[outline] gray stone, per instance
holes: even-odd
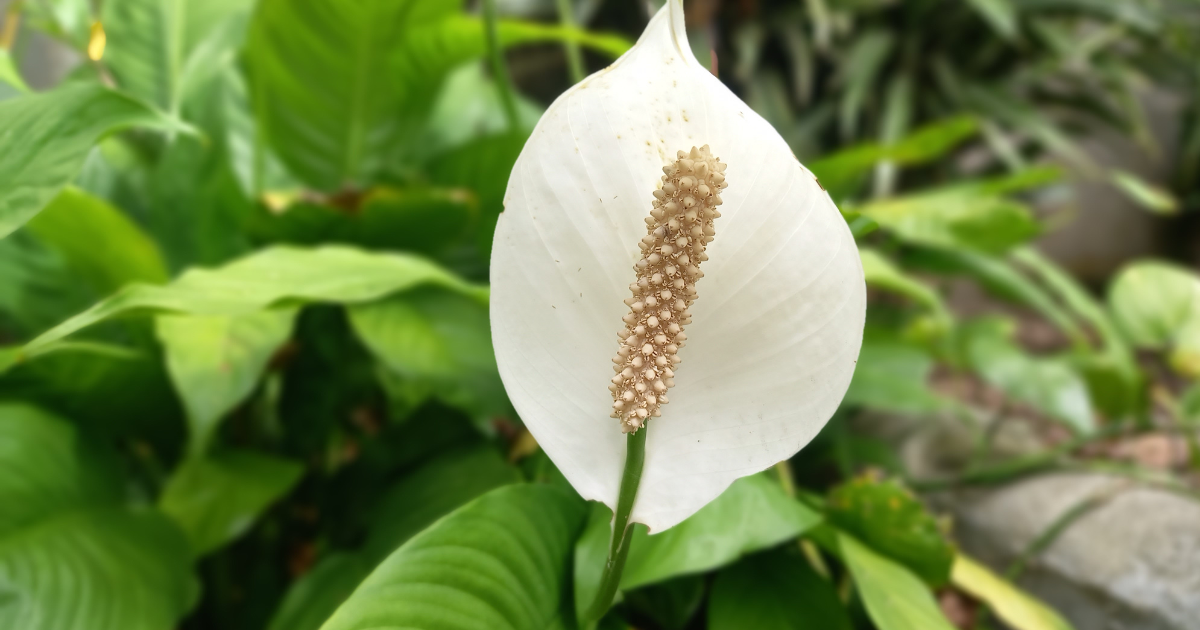
[[[1066,513],[1087,500],[1099,503],[1073,522],[1031,563],[1019,582],[1064,614],[1080,630],[1200,630],[1200,502],[1172,492],[1138,485],[1123,477],[1086,473],[1053,473],[1026,479],[998,489],[939,495],[934,502],[955,514],[955,534],[963,549],[994,566],[1005,567]]]

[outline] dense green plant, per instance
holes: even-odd
[[[497,376],[487,318],[487,254],[509,171],[541,108],[483,70],[485,23],[446,0],[105,1],[99,12],[87,1],[25,1],[12,16],[90,56],[61,87],[30,94],[6,50],[0,60],[0,454],[0,626],[42,630],[163,628],[574,627],[597,587],[609,533],[609,511],[580,499],[519,424]],[[1021,630],[1069,628],[1058,615],[956,549],[947,531],[904,486],[893,456],[852,432],[843,420],[862,409],[921,414],[965,409],[926,382],[935,364],[980,379],[1070,432],[1072,445],[1146,421],[1151,381],[1134,350],[1158,352],[1184,384],[1200,375],[1200,278],[1167,264],[1141,262],[1120,275],[1104,303],[1027,245],[1042,229],[1026,194],[1059,181],[1059,171],[1041,167],[960,178],[950,166],[960,151],[987,141],[993,121],[935,105],[873,142],[856,143],[805,162],[837,199],[858,239],[872,300],[862,357],[843,408],[820,439],[791,462],[741,480],[693,517],[658,536],[636,531],[617,604],[601,624],[615,628],[951,628],[934,600],[935,588],[965,592]],[[942,301],[938,282],[963,275],[1053,324],[1067,341],[1057,352],[1035,355],[1013,340],[1014,321],[999,316],[958,321]],[[557,25],[500,19],[496,46],[567,40],[611,58],[629,46],[626,40]],[[921,173],[900,195],[876,196],[867,181],[883,163]],[[1008,465],[970,469],[963,483],[1053,465],[1067,450]],[[1006,38],[1006,2],[978,2],[984,24]],[[1181,422],[1200,419],[1200,390],[1193,385],[1173,406]],[[856,115],[866,94],[835,98],[810,97]],[[868,3],[847,3],[840,11],[868,11]]]

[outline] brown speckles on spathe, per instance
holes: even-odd
[[[634,432],[643,427],[648,418],[661,416],[661,406],[669,403],[665,392],[674,385],[674,369],[681,361],[678,353],[688,339],[682,328],[691,322],[690,307],[698,297],[696,283],[703,275],[698,266],[707,259],[706,246],[715,236],[714,221],[722,215],[717,208],[723,203],[719,193],[727,186],[724,174],[726,167],[706,146],[678,152],[675,162],[663,168],[662,187],[653,192],[652,210],[646,219],[647,235],[638,243],[643,255],[634,266],[636,281],[628,286],[633,296],[624,300],[631,310],[622,318],[626,326],[618,332],[619,348],[613,359],[615,373],[608,388],[613,396],[612,417],[619,418],[623,432]]]

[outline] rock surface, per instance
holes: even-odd
[[[1029,564],[1019,582],[1063,613],[1080,630],[1200,630],[1200,502],[1171,492],[1139,485],[1123,477],[1086,473],[1053,473],[1030,478],[993,490],[935,496],[934,502],[955,515],[955,535],[965,550],[998,567],[1005,567],[1068,512],[1087,502],[1093,504]]]

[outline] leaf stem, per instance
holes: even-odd
[[[570,79],[573,84],[581,82],[585,78],[583,61],[580,47],[577,41],[568,39],[563,43]],[[561,25],[568,28],[576,27],[572,6],[572,0],[556,0],[557,8]]]
[[[498,22],[495,0],[483,0],[483,8],[487,51],[492,73],[510,130],[518,129],[519,122],[513,86],[502,54],[498,32]]]
[[[606,613],[612,602],[619,584],[628,553],[634,527],[629,520],[643,470],[647,428],[643,429],[627,435],[627,454],[617,504],[610,547],[601,578],[600,587],[587,614],[588,622],[596,622]]]

